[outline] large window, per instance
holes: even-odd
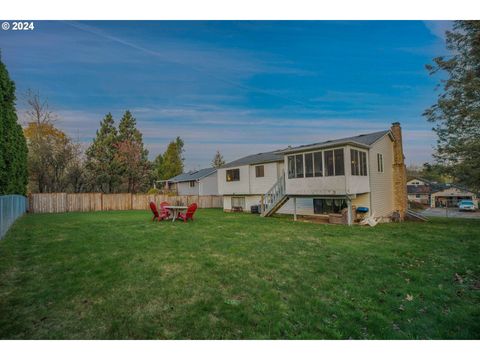
[[[383,154],[377,153],[377,168],[378,172],[383,173],[384,171]]]
[[[347,204],[345,200],[346,199],[313,199],[313,203],[314,211],[315,214],[322,214],[341,213],[341,211],[345,208],[347,208]]]
[[[333,176],[334,174],[334,165],[333,150],[329,150],[324,152],[325,156],[325,175],[328,176]]]
[[[300,178],[304,177],[303,160],[303,154],[299,154],[301,155],[295,155],[295,172],[296,178]]]
[[[235,181],[239,181],[240,179],[240,173],[239,169],[229,169],[231,170],[226,170],[226,181],[228,182]]]
[[[343,149],[338,149],[334,150],[335,172],[335,176],[345,175],[344,157],[344,153]]]
[[[295,178],[295,157],[293,156],[288,156],[288,178]]]
[[[303,155],[304,154],[298,154],[300,155],[296,155],[288,156],[288,178],[303,178],[304,176]]]
[[[351,174],[355,176],[367,176],[367,163],[366,152],[353,149],[351,149]]]
[[[319,177],[323,176],[323,171],[322,152],[315,152],[314,154],[313,152],[314,164],[314,171],[315,177]]]
[[[288,162],[288,178],[318,177],[323,176],[323,171],[322,152],[321,151],[317,152],[309,153],[288,156],[287,160]],[[343,149],[342,151],[339,162],[343,163]],[[338,171],[342,175],[345,173],[340,170]],[[332,172],[334,172],[334,167],[332,167]],[[333,157],[333,151],[332,154]]]
[[[312,177],[314,176],[313,163],[313,153],[306,153],[305,156],[305,177]]]
[[[264,177],[264,165],[258,165],[260,166],[255,166],[255,170],[256,176],[257,178],[262,177]]]
[[[325,160],[325,176],[336,176],[345,175],[344,166],[344,154],[343,149],[337,149],[335,150],[329,150],[324,152]]]

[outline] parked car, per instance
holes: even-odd
[[[475,205],[472,200],[461,200],[458,204],[459,211],[475,211],[476,209]]]

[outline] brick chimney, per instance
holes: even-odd
[[[402,140],[402,130],[399,122],[393,122],[391,128],[394,138],[394,142],[393,146],[394,151],[393,174],[393,191],[394,209],[400,213],[400,218],[404,219],[407,209],[407,189],[406,184],[407,180],[406,169],[404,158]]]

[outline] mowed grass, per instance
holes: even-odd
[[[479,339],[480,333],[480,222],[476,220],[450,219],[434,219],[427,223],[382,224],[374,228],[341,226],[294,222],[288,217],[261,218],[250,214],[228,214],[216,209],[198,210],[194,223],[170,222],[152,223],[149,212],[137,211],[27,215],[18,220],[0,244],[0,338],[19,339],[386,339]]]

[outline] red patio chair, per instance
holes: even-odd
[[[187,222],[188,219],[191,219],[193,222],[193,216],[197,208],[197,204],[196,203],[192,203],[194,204],[189,205],[185,214],[184,213],[180,213],[178,214],[178,218],[180,218],[185,222]]]
[[[165,218],[169,218],[171,215],[170,210],[165,207],[171,205],[168,202],[164,201],[160,203],[161,212],[161,216],[163,216]]]
[[[151,210],[153,214],[153,216],[152,221],[158,220],[157,221],[161,220],[160,219],[160,216],[157,209],[156,204],[152,201],[150,201],[149,205]]]

